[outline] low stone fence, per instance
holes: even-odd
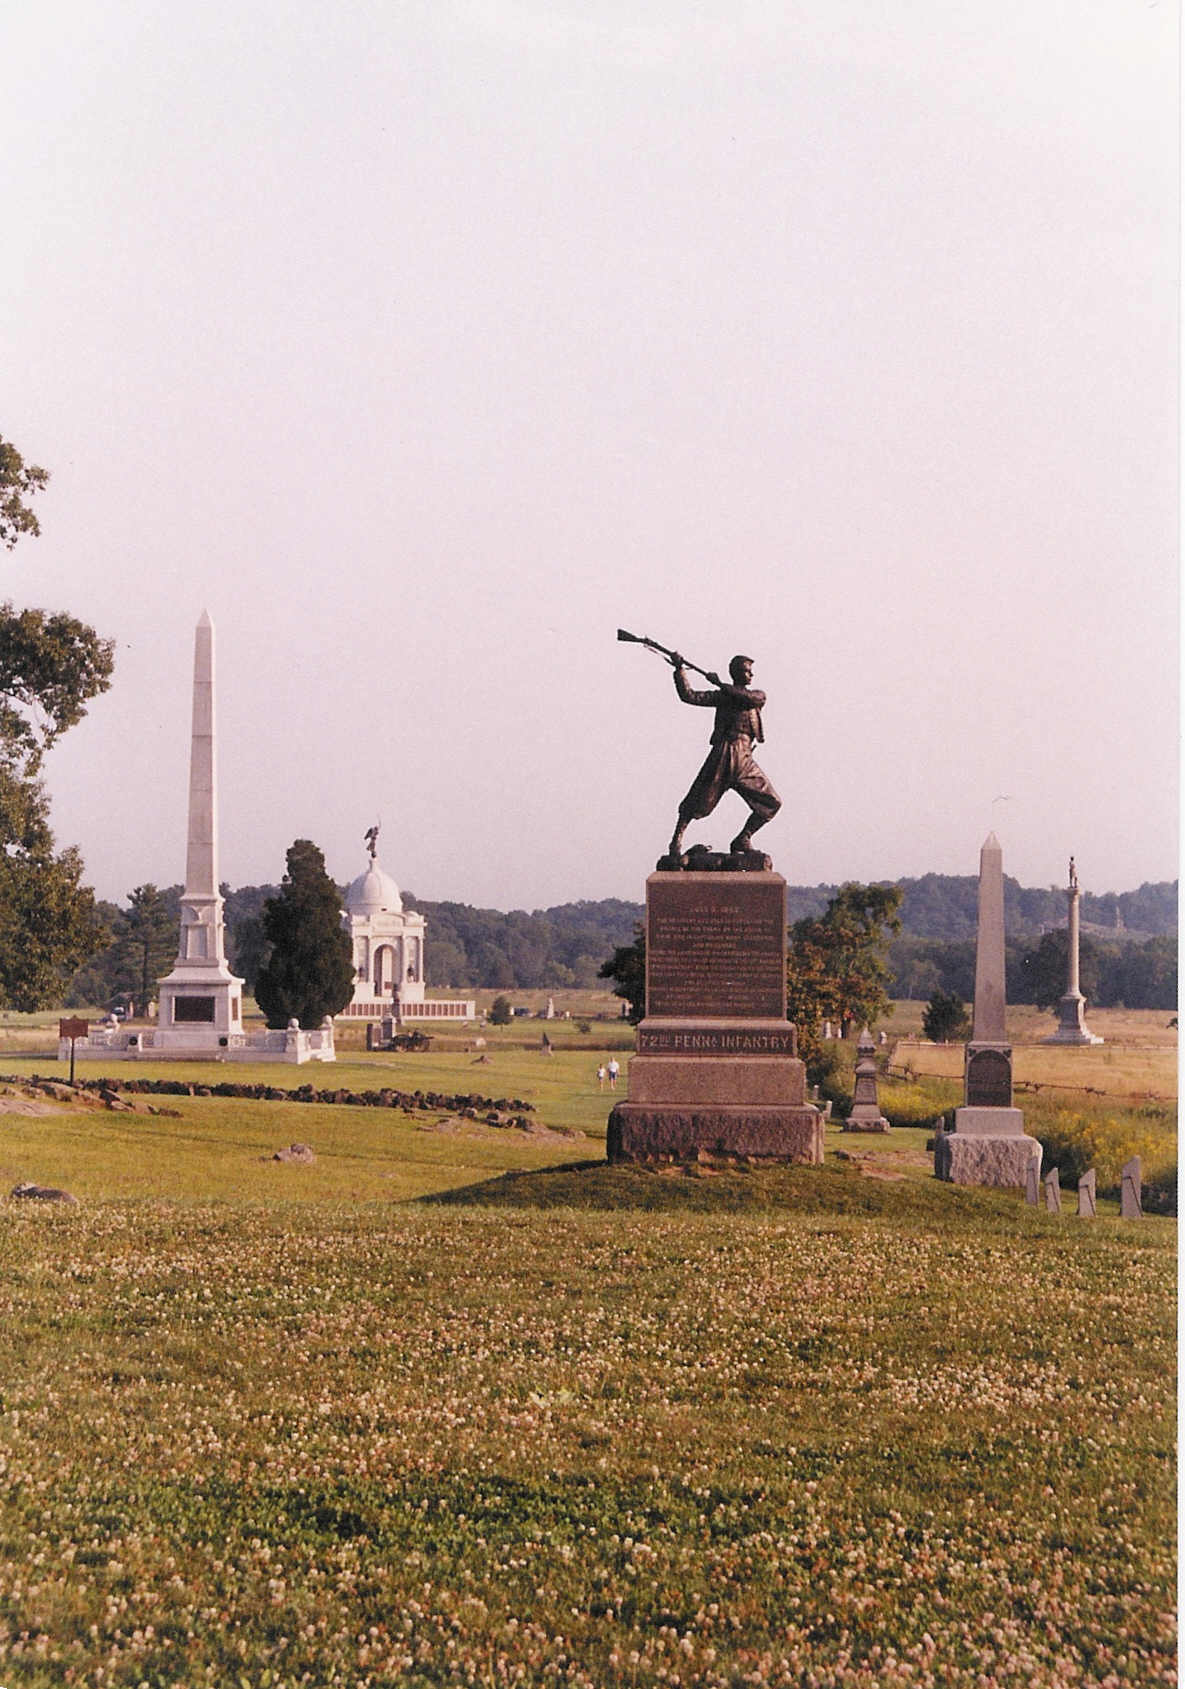
[[[407,1112],[425,1111],[522,1117],[534,1112],[534,1104],[520,1098],[494,1099],[478,1093],[452,1094],[416,1090],[411,1093],[390,1088],[363,1091],[318,1089],[308,1083],[291,1089],[259,1083],[218,1082],[207,1084],[179,1080],[120,1077],[76,1079],[74,1090],[98,1093],[111,1092],[164,1096],[210,1096],[252,1100],[283,1101],[402,1109]],[[63,1081],[33,1074],[29,1079],[0,1075],[0,1081],[66,1090]]]

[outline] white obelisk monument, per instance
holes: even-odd
[[[153,1047],[213,1054],[242,1042],[242,980],[231,973],[225,955],[223,908],[218,879],[213,626],[208,614],[203,612],[195,633],[193,699],[186,876],[182,897],[179,951],[172,971],[159,982],[159,1017]]]
[[[1023,1113],[1013,1106],[1011,1047],[1006,1039],[1004,888],[1001,845],[992,832],[980,851],[975,992],[972,1037],[965,1051],[965,1106],[956,1109],[954,1133],[939,1133],[935,1139],[935,1170],[937,1177],[961,1184],[1025,1187],[1030,1163],[1035,1160],[1039,1174],[1042,1151],[1040,1143],[1024,1133]]]
[[[1084,1017],[1086,1002],[1079,985],[1080,941],[1079,885],[1074,858],[1070,857],[1067,892],[1068,906],[1067,929],[1067,988],[1058,1005],[1059,1023],[1057,1031],[1043,1042],[1050,1044],[1099,1045],[1105,1040],[1092,1033],[1086,1025]]]

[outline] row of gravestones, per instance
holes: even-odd
[[[1135,1219],[1142,1217],[1142,1190],[1140,1157],[1134,1156],[1124,1165],[1121,1172],[1121,1218]],[[1077,1216],[1093,1218],[1096,1214],[1096,1171],[1092,1168],[1081,1176],[1077,1189]],[[1055,1166],[1043,1180],[1047,1212],[1061,1213],[1061,1195],[1059,1173]],[[1039,1202],[1037,1162],[1033,1161],[1030,1165],[1026,1189],[1026,1203],[1036,1206]]]

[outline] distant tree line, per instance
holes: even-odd
[[[641,904],[615,899],[573,902],[540,910],[503,912],[455,902],[429,902],[404,892],[404,902],[427,917],[426,977],[429,987],[508,990],[595,988],[602,966],[618,948],[630,949],[644,912]],[[1083,919],[1097,928],[1081,937],[1082,991],[1097,1006],[1169,1008],[1176,1004],[1176,883],[1147,884],[1130,893],[1082,896]],[[937,989],[969,1002],[973,998],[977,885],[976,877],[929,875],[897,884],[896,931],[889,930],[884,988],[889,996],[928,1000]],[[181,886],[132,888],[125,907],[101,901],[96,905],[105,945],[70,981],[66,1006],[123,1002],[140,1012],[176,955]],[[1065,987],[1065,892],[1059,888],[1027,889],[1005,878],[1007,990],[1010,1002],[1057,1002]],[[251,992],[269,951],[263,925],[263,904],[280,893],[277,885],[250,885],[234,890],[223,884],[228,956]],[[788,919],[792,930],[801,923],[823,921],[842,887],[788,887]],[[820,937],[834,941],[835,915]],[[1113,929],[1117,906],[1126,930]]]

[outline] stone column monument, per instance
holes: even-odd
[[[1039,1173],[1042,1150],[1039,1142],[1025,1134],[1022,1112],[1013,1106],[1011,1048],[1006,1039],[1003,875],[1001,846],[992,832],[981,849],[980,862],[975,989],[972,1036],[965,1053],[965,1105],[955,1111],[955,1132],[938,1134],[935,1140],[935,1176],[959,1184],[1025,1187],[1034,1160]]]
[[[172,971],[159,982],[159,1016],[152,1047],[203,1053],[228,1048],[232,1040],[242,1043],[242,980],[232,974],[227,964],[217,864],[217,828],[213,625],[204,611],[195,632],[195,642],[186,875],[182,897],[179,951]]]
[[[1067,892],[1068,908],[1067,931],[1067,988],[1058,1005],[1059,1023],[1057,1031],[1043,1042],[1048,1044],[1097,1045],[1104,1043],[1103,1037],[1094,1035],[1086,1026],[1084,1016],[1086,1001],[1079,988],[1080,941],[1079,888],[1074,858],[1070,858]]]

